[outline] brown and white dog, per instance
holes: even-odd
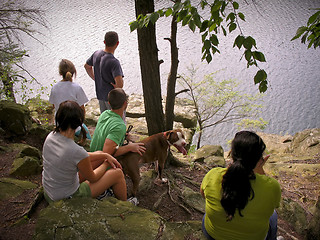
[[[173,130],[161,133],[155,134],[144,139],[140,142],[144,143],[146,150],[142,156],[137,153],[131,152],[125,154],[117,157],[117,159],[121,164],[123,168],[124,173],[128,175],[131,179],[133,183],[132,193],[135,197],[139,186],[140,179],[139,164],[142,163],[149,163],[158,161],[158,177],[162,182],[166,182],[166,179],[162,179],[162,171],[164,167],[165,161],[168,155],[168,151],[171,145],[175,146],[179,151],[185,155],[188,153],[185,148],[186,142],[184,136],[180,129]]]

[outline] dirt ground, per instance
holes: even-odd
[[[168,221],[174,221],[201,220],[203,215],[196,210],[186,207],[181,197],[181,190],[183,186],[187,186],[195,191],[199,191],[200,184],[206,172],[201,166],[196,167],[170,167],[164,170],[164,176],[169,179],[169,184],[154,185],[149,191],[140,191],[137,196],[139,200],[139,206],[156,212]],[[37,196],[37,190],[27,190],[20,196],[0,202],[0,240],[32,239],[34,233],[38,215],[41,209],[45,208],[48,204],[43,199],[32,208],[33,203]],[[9,170],[16,154],[15,152],[5,153],[0,151],[0,177],[9,177]],[[278,235],[283,236],[285,240],[293,239],[297,240],[304,239],[295,232],[294,232],[288,223],[283,219],[279,219],[278,224]],[[26,137],[23,139],[5,139],[1,136],[0,141],[0,146],[4,146],[13,142],[27,143],[41,149],[42,143],[31,138]],[[25,178],[19,178],[29,180],[41,186],[41,175],[31,177]],[[143,166],[140,171],[146,171],[150,166]],[[130,180],[127,179],[129,191],[130,189]],[[20,223],[16,223],[19,219],[23,219]],[[31,207],[32,211],[28,212]]]

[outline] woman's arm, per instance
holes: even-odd
[[[88,181],[93,183],[99,180],[104,174],[109,166],[113,167],[114,168],[121,168],[122,170],[121,164],[114,158],[110,155],[106,153],[100,152],[91,152],[93,153],[88,153],[89,157],[85,158],[78,163],[78,167],[81,177]],[[91,161],[100,161],[104,161],[94,170],[93,170]]]

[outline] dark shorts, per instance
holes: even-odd
[[[67,198],[68,199],[75,198],[79,198],[86,197],[91,198],[91,190],[89,186],[86,182],[82,182],[76,192]],[[44,191],[44,196],[47,202],[50,203],[54,202]]]

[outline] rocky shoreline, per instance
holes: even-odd
[[[170,223],[151,211],[121,203],[113,198],[102,202],[93,199],[85,202],[60,201],[41,210],[34,233],[34,239],[44,239],[56,237],[81,239],[103,236],[109,239],[119,239],[119,235],[124,239],[129,236],[133,239],[182,239],[192,233],[193,239],[202,239],[201,221],[189,221],[177,223]],[[287,221],[297,235],[288,232],[284,239],[320,239],[320,129],[308,129],[291,136],[282,136],[274,134],[259,133],[266,143],[267,147],[267,153],[272,155],[266,165],[266,173],[280,181],[283,196],[281,206],[278,211],[279,217]],[[23,180],[29,180],[30,176],[39,176],[41,172],[41,144],[47,135],[52,129],[52,107],[45,101],[32,100],[24,106],[2,101],[0,101],[0,131],[2,136],[0,140],[0,152],[2,159],[6,160],[6,155],[14,157],[12,166],[1,165],[1,175],[0,182],[1,192],[0,196],[1,205],[18,197],[27,189],[34,189],[35,193],[34,200],[26,209],[18,219],[14,219],[13,225],[20,224],[26,224],[31,213],[42,197],[41,183],[35,184],[39,179],[32,182]],[[225,166],[230,161],[221,146],[203,146],[200,150],[185,157],[174,152],[174,154],[181,164],[189,168],[195,166],[203,170],[203,174],[211,168],[217,166]],[[127,113],[127,123],[134,126],[133,132],[137,139],[142,138],[147,135],[142,96],[138,95],[131,95]],[[192,106],[182,99],[177,100],[175,110],[176,117],[174,127],[183,129],[187,136],[188,141],[191,142],[196,122]],[[92,132],[99,115],[99,110],[96,100],[91,100],[86,106],[86,122]],[[203,211],[204,204],[198,192],[191,190],[185,189],[185,202],[189,202],[189,208],[199,208],[199,212]],[[18,143],[17,139],[22,140],[27,137],[34,140],[34,146]],[[143,225],[146,233],[145,238],[141,238],[141,231],[136,231],[138,222]],[[107,216],[99,214],[103,209],[115,209]],[[146,171],[144,184],[149,185],[152,178],[148,180]],[[88,213],[83,212],[82,209],[88,209],[92,218],[88,219]],[[5,222],[1,222],[1,229],[8,228]],[[136,221],[143,217],[145,224]],[[5,216],[1,216],[1,221],[6,221]]]

